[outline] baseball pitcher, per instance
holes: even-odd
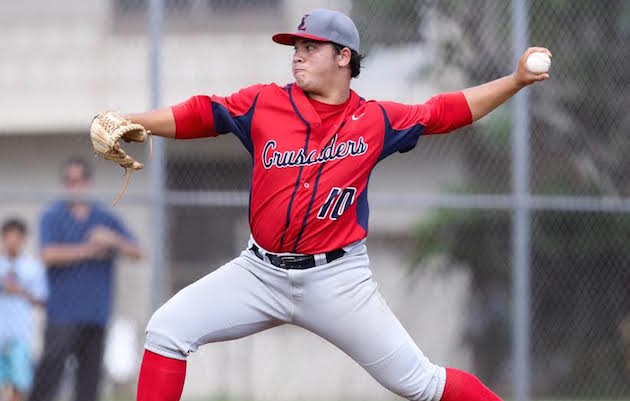
[[[279,44],[293,46],[292,70],[295,81],[285,85],[261,84],[248,87],[226,97],[211,95],[197,95],[172,107],[115,118],[102,113],[95,121],[99,135],[114,135],[103,152],[114,152],[110,159],[134,166],[117,144],[133,127],[179,141],[234,133],[252,157],[253,165],[249,222],[252,235],[246,248],[235,259],[180,291],[153,314],[146,329],[146,340],[137,393],[137,401],[179,401],[184,383],[187,357],[201,345],[240,338],[283,324],[294,324],[321,336],[348,354],[384,387],[409,400],[438,401],[495,401],[500,399],[471,374],[452,368],[444,368],[428,360],[388,307],[373,282],[365,241],[368,231],[368,181],[373,168],[388,155],[413,149],[421,135],[447,133],[480,119],[529,84],[549,78],[547,73],[531,73],[526,67],[527,55],[537,51],[552,56],[546,48],[529,48],[521,58],[514,73],[491,82],[457,92],[440,94],[423,104],[408,105],[387,101],[366,100],[349,88],[352,79],[360,74],[361,53],[359,34],[352,20],[341,12],[319,8],[303,16],[295,32],[275,34],[272,39]],[[110,122],[108,126],[99,125],[99,119]],[[129,139],[146,137],[142,132]]]

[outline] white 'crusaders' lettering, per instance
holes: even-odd
[[[362,155],[366,153],[368,149],[368,145],[362,136],[357,141],[349,140],[341,142],[337,144],[337,135],[331,141],[329,145],[325,146],[321,151],[313,150],[306,154],[303,148],[296,151],[292,150],[283,152],[275,151],[277,144],[275,140],[270,140],[266,142],[262,152],[262,161],[265,168],[269,169],[275,166],[279,168],[306,166],[323,163],[330,160],[343,159],[349,156],[353,157]]]

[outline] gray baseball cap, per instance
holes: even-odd
[[[346,15],[338,11],[327,9],[316,9],[304,15],[299,25],[294,33],[278,33],[271,38],[277,43],[285,45],[294,45],[297,38],[310,39],[316,41],[333,42],[345,46],[358,53],[360,49],[360,44],[359,33],[353,21]]]

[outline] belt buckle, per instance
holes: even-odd
[[[291,262],[295,262],[299,259],[297,257],[293,256],[279,256],[279,261],[280,267],[284,269],[288,269],[287,264],[290,264]]]

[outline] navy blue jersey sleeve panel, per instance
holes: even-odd
[[[384,107],[379,104],[384,117],[384,131],[383,148],[378,160],[379,161],[396,152],[404,153],[410,151],[415,147],[420,136],[424,130],[424,126],[421,124],[417,124],[413,125],[408,128],[399,130],[392,128],[392,125],[388,115]]]
[[[212,137],[230,132],[234,132],[247,147],[249,141],[245,138],[243,129],[251,125],[251,119],[256,100],[260,92],[269,85],[258,84],[240,90],[226,97],[202,95],[196,95],[181,103],[172,106],[171,108],[175,122],[176,130],[175,139],[190,139]],[[249,123],[245,121],[239,121],[249,119]]]
[[[212,103],[212,110],[216,132],[219,134],[234,133],[252,156],[253,156],[253,143],[251,135],[251,129],[253,116],[258,99],[258,94],[254,100],[250,108],[244,115],[236,117],[232,116],[227,108],[223,104],[215,102]]]
[[[358,224],[362,227],[367,235],[368,231],[369,215],[368,190],[369,184],[369,177],[368,182],[365,188],[359,195],[357,199],[356,211],[356,215]]]

